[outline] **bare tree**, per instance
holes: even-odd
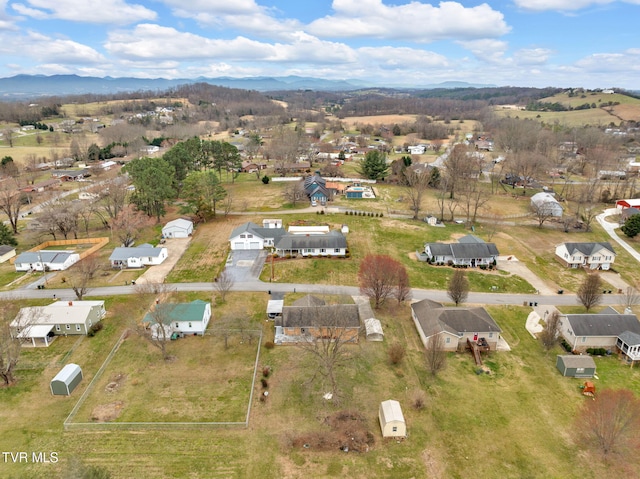
[[[477,221],[476,220],[479,209],[487,203],[489,199],[488,193],[478,181],[468,181],[463,183],[459,190],[458,199],[461,206],[466,215],[466,222],[468,223]]]
[[[108,218],[115,219],[126,205],[129,191],[128,190],[128,180],[126,176],[118,176],[107,184],[105,188],[101,193],[99,202],[102,207],[102,210],[106,213]]]
[[[19,184],[17,178],[8,178],[0,183],[0,210],[6,214],[14,234],[18,234],[18,221],[20,217],[20,213],[22,206],[22,194],[19,189]]]
[[[22,344],[16,333],[10,328],[10,323],[14,316],[15,312],[15,301],[4,299],[0,301],[0,378],[5,386],[11,386],[15,384],[17,380],[15,374],[15,370],[19,362],[22,349]],[[17,324],[21,331],[28,331],[34,319],[30,314],[23,314],[16,317]]]
[[[448,285],[447,293],[450,299],[454,302],[456,306],[466,301],[469,291],[469,283],[465,272],[460,269],[455,269]]]
[[[577,423],[581,426],[576,430],[581,431],[582,439],[587,445],[601,453],[605,458],[617,453],[622,460],[631,460],[635,458],[639,441],[638,430],[640,426],[640,401],[631,390],[623,389],[606,389],[601,391],[595,401],[586,401],[578,414]]]
[[[65,240],[72,234],[76,239],[79,223],[79,217],[78,208],[71,200],[65,199],[56,199],[54,198],[46,203],[42,209],[42,213],[39,218],[45,229],[56,238],[56,232],[61,233]]]
[[[3,134],[3,138],[9,147],[11,148],[13,147],[13,143],[14,133],[12,129],[11,128],[7,128],[2,132]]]
[[[549,204],[551,203],[547,201],[532,205],[532,211],[538,222],[538,227],[541,228],[546,221],[554,216],[554,212],[553,205]]]
[[[410,167],[403,170],[403,173],[406,185],[405,190],[409,199],[411,210],[414,212],[413,219],[418,219],[423,199],[424,193],[428,190],[431,177],[430,171],[426,168],[414,168]]]
[[[339,388],[338,370],[352,359],[352,355],[348,354],[347,345],[354,343],[353,332],[349,327],[351,323],[348,316],[343,311],[342,305],[307,307],[304,313],[307,317],[308,324],[313,324],[317,334],[309,333],[305,334],[297,346],[315,361],[317,367],[309,381],[311,384],[319,376],[329,383],[333,397],[337,399]]]
[[[560,314],[558,310],[554,310],[551,314],[547,315],[544,319],[545,325],[542,331],[539,336],[545,349],[548,350],[550,349],[557,343],[560,326]]]
[[[169,302],[170,299],[175,292],[175,288],[170,285],[162,283],[146,283],[142,284],[136,284],[135,289],[137,294],[141,301],[152,301],[151,307],[142,322],[136,323],[136,330],[139,335],[161,351],[163,359],[167,360],[171,358],[168,352],[167,348],[173,332],[171,327],[172,315],[176,305]]]
[[[226,269],[224,269],[219,276],[215,278],[214,284],[214,288],[220,295],[222,302],[225,302],[226,296],[229,291],[234,287],[235,281],[232,274]]]
[[[93,254],[79,261],[74,267],[71,287],[75,294],[78,300],[82,300],[89,290],[89,285],[95,274],[100,268],[100,263],[97,256]]]
[[[444,337],[440,334],[434,334],[427,340],[425,356],[427,367],[431,374],[435,376],[446,367],[446,363],[447,355],[446,356]]]
[[[374,306],[377,310],[390,296],[394,296],[400,302],[408,298],[410,291],[406,270],[402,264],[388,256],[384,255],[367,255],[363,260],[360,266],[358,275],[359,284],[361,293],[374,300]]]
[[[580,286],[577,292],[577,300],[586,308],[587,312],[601,302],[602,298],[602,282],[600,276],[595,273],[593,274],[588,274],[584,281]]]
[[[303,200],[307,197],[304,187],[303,181],[297,181],[288,183],[283,192],[284,197],[291,205],[295,207],[297,203]]]
[[[630,286],[628,286],[624,291],[622,296],[623,300],[623,303],[625,307],[625,311],[630,310],[634,306],[640,303],[640,292],[636,289]]]
[[[142,229],[152,224],[153,220],[141,211],[136,210],[131,206],[127,206],[119,211],[118,215],[112,219],[112,223],[111,226],[121,244],[127,247],[132,245]]]

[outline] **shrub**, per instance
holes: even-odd
[[[402,344],[398,343],[393,343],[390,347],[388,351],[389,359],[392,365],[396,365],[402,362],[405,355],[405,348]]]
[[[268,349],[272,349],[276,346],[275,345],[273,341],[266,341],[264,345],[265,348]]]
[[[263,376],[266,378],[271,374],[271,368],[269,366],[265,366],[262,371]]]
[[[383,217],[383,213],[380,213],[380,217]]]
[[[572,347],[571,346],[564,338],[560,338],[560,344],[566,352],[570,352],[572,351]]]
[[[417,390],[414,394],[412,400],[412,405],[414,409],[419,410],[423,409],[425,407],[426,403],[426,395],[424,391],[422,390]]]
[[[268,389],[268,382],[266,378],[262,378],[261,381],[262,387],[266,389],[267,387]]]
[[[89,329],[87,333],[88,336],[91,337],[95,336],[96,333],[102,330],[104,326],[102,322],[98,322],[98,323],[93,324]]]

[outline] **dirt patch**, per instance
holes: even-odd
[[[97,406],[94,408],[91,414],[91,420],[95,422],[109,422],[113,421],[118,418],[122,411],[124,407],[124,401],[116,401],[111,403]]]
[[[435,457],[434,452],[426,448],[422,453],[422,458],[428,472],[428,477],[435,479],[440,479],[445,477],[444,473],[446,468],[442,461]]]
[[[365,417],[357,411],[341,411],[328,416],[323,420],[323,424],[327,429],[320,431],[300,435],[293,438],[291,445],[295,448],[312,449],[316,451],[330,451],[341,450],[345,452],[368,452],[374,443],[374,435],[368,430]]]
[[[126,378],[126,375],[122,374],[123,373],[119,373],[111,377],[109,382],[105,388],[105,392],[112,393],[118,390]]]
[[[390,114],[388,115],[362,116],[354,117],[347,117],[342,120],[345,124],[351,127],[358,123],[360,124],[383,125],[409,123],[415,122],[416,118],[416,115],[408,115]]]

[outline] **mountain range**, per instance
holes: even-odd
[[[109,94],[142,91],[161,91],[187,84],[204,83],[225,87],[259,91],[261,92],[290,90],[341,91],[350,91],[381,86],[357,80],[329,80],[316,78],[295,76],[277,77],[257,77],[235,78],[230,77],[183,79],[166,79],[162,78],[146,79],[127,77],[87,77],[75,75],[22,75],[0,78],[0,100],[26,100],[40,97],[93,94]],[[460,88],[472,88],[495,87],[495,85],[476,85],[464,82],[445,82],[443,83],[417,86],[385,85],[389,87],[411,89]]]

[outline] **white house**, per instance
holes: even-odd
[[[159,338],[170,339],[171,335],[175,333],[180,336],[191,335],[204,335],[211,317],[211,304],[201,300],[196,300],[189,303],[163,303],[155,305],[155,311],[146,314],[142,322],[149,325],[152,330],[155,338]],[[158,332],[162,326],[165,330],[165,335],[161,336]]]
[[[570,344],[573,351],[584,352],[589,348],[602,348],[613,350],[619,342],[621,336],[624,340],[625,334],[640,335],[640,322],[634,314],[619,314],[611,308],[607,308],[603,312],[594,314],[569,314],[560,316],[559,331],[563,338]]]
[[[563,207],[551,193],[545,192],[539,192],[531,197],[531,208],[535,211],[547,216],[558,217],[562,217],[563,213]]]
[[[97,301],[58,301],[46,306],[38,306],[21,308],[17,316],[10,324],[11,336],[31,342],[33,346],[40,344],[47,346],[52,342],[53,336],[70,335],[86,335],[93,324],[102,320],[106,313],[103,300]]]
[[[114,249],[109,259],[113,268],[140,268],[144,266],[160,265],[168,256],[168,250],[164,247],[154,247],[148,243],[137,247],[118,247]]]
[[[406,424],[399,401],[393,400],[387,400],[381,402],[379,410],[379,420],[383,437],[406,437]]]
[[[424,145],[414,145],[416,146],[411,146],[407,147],[408,152],[411,154],[423,154],[427,151]]]
[[[299,254],[303,256],[344,257],[347,255],[347,242],[345,237],[340,231],[330,231],[329,233],[323,234],[310,234],[306,235],[294,234],[286,234],[279,239],[275,246],[276,253],[280,255],[295,254]]]
[[[229,239],[232,250],[260,250],[266,247],[274,247],[276,242],[287,232],[281,227],[259,227],[256,223],[248,222],[234,229],[231,234]]]
[[[80,260],[80,255],[72,251],[40,250],[39,251],[25,252],[17,256],[14,265],[16,271],[61,271],[67,269]]]
[[[568,268],[577,268],[582,267],[594,270],[600,269],[603,270],[609,270],[614,262],[616,254],[613,248],[609,242],[584,242],[580,243],[563,243],[556,246],[555,254],[557,259]]]
[[[193,234],[193,222],[189,220],[179,218],[174,220],[170,221],[163,227],[162,232],[162,236],[165,238],[186,238]]]

